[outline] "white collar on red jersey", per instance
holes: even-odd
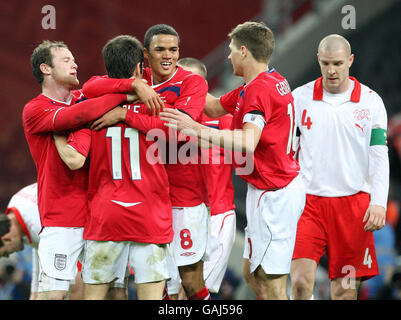
[[[156,88],[163,85],[168,82],[175,76],[178,71],[180,67],[178,65],[176,69],[176,70],[171,77],[167,80],[161,83],[157,84],[153,84],[153,75],[151,72],[151,84],[153,85],[151,85],[154,90]]]
[[[361,91],[361,85],[357,79],[351,76],[348,78],[354,81],[354,88],[352,92],[350,97],[350,101],[357,103],[360,101]],[[313,100],[323,100],[323,92],[322,77],[316,79],[314,86],[313,95]]]
[[[42,95],[49,99],[58,103],[64,104],[66,105],[70,105],[72,101],[73,97],[72,93],[68,99],[68,101],[60,101],[51,97],[47,96],[46,94],[42,93]]]

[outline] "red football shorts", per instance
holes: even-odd
[[[373,233],[364,231],[364,226],[363,219],[370,202],[369,194],[360,192],[354,195],[342,197],[323,197],[311,195],[306,195],[306,203],[304,211],[298,223],[295,247],[292,259],[305,258],[313,259],[318,263],[323,254],[326,252],[329,263],[329,278],[360,277],[362,280],[366,280],[378,274],[379,274],[374,245]]]

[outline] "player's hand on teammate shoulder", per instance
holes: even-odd
[[[132,88],[138,97],[140,101],[142,101],[150,111],[150,113],[154,115],[158,115],[161,109],[163,111],[164,103],[161,98],[158,94],[152,87],[148,85],[146,79],[140,79],[136,78],[132,83]]]
[[[176,130],[180,131],[184,134],[191,136],[195,136],[197,135],[195,131],[198,125],[201,125],[195,121],[187,114],[176,109],[170,108],[165,108],[160,114],[160,120],[166,121],[165,126],[169,127]]]
[[[118,106],[106,113],[102,116],[91,123],[90,128],[91,129],[96,131],[106,127],[111,126],[119,122],[124,121],[127,112],[127,108],[124,108],[120,106]]]

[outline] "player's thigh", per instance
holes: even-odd
[[[137,288],[138,300],[161,300],[163,295],[163,291],[165,286],[165,282],[163,279],[162,281],[147,283],[141,283],[137,285]]]

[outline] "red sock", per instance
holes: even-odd
[[[165,286],[163,293],[162,301],[163,300],[171,300],[170,296],[168,295],[166,287]]]
[[[193,295],[194,296],[189,297],[189,300],[211,300],[211,297],[209,291],[206,286],[205,287]]]

